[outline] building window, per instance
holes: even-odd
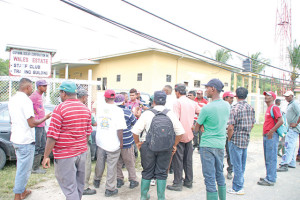
[[[171,75],[166,75],[166,82],[171,82]]]
[[[103,78],[102,89],[105,90],[107,89],[107,78],[105,77]]]
[[[101,85],[97,85],[97,90],[101,90]],[[97,78],[97,81],[101,81],[101,78]]]
[[[184,82],[185,86],[188,87],[188,82]]]
[[[224,84],[226,88],[228,85],[228,83],[226,82]]]
[[[121,78],[121,75],[117,75],[116,81],[119,82],[120,82]]]
[[[137,76],[137,81],[142,81],[142,73],[138,73]]]
[[[200,87],[200,81],[198,80],[194,80],[194,87]]]

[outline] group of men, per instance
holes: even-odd
[[[112,196],[118,194],[118,189],[125,184],[122,168],[124,164],[128,172],[129,188],[135,188],[140,185],[136,175],[135,162],[136,149],[140,151],[142,168],[141,191],[140,199],[150,199],[148,192],[152,178],[157,180],[157,196],[159,200],[165,200],[165,188],[174,191],[181,191],[182,187],[193,188],[193,150],[198,147],[202,165],[202,171],[206,188],[206,195],[208,200],[226,199],[226,193],[244,195],[244,177],[250,133],[255,121],[255,111],[246,101],[248,90],[240,86],[234,93],[230,92],[225,92],[222,99],[220,95],[224,87],[223,83],[218,79],[212,79],[205,85],[207,98],[212,99],[209,103],[204,97],[204,91],[200,90],[195,94],[191,92],[187,93],[185,84],[175,84],[175,98],[171,94],[173,90],[171,86],[167,85],[160,91],[156,91],[152,98],[151,106],[147,106],[136,89],[130,89],[130,101],[126,93],[116,94],[114,90],[106,90],[104,94],[105,104],[97,107],[96,121],[92,116],[90,111],[86,106],[88,93],[82,89],[77,90],[76,83],[69,81],[63,82],[58,89],[62,103],[55,107],[53,113],[44,114],[42,95],[47,90],[47,83],[43,80],[36,82],[37,91],[32,94],[32,81],[26,78],[21,78],[19,86],[19,90],[9,103],[9,109],[12,125],[12,134],[11,139],[17,154],[17,168],[14,191],[16,200],[24,199],[32,192],[25,189],[30,173],[46,173],[39,166],[43,155],[42,164],[44,168],[50,167],[49,153],[53,152],[56,178],[66,198],[72,200],[81,199],[83,194],[92,195],[97,191],[89,188],[89,181],[91,173],[91,161],[90,150],[92,126],[97,126],[96,138],[97,150],[97,159],[93,184],[95,188],[99,188],[105,167],[107,162],[107,171],[105,189],[105,196]],[[274,106],[275,92],[264,92],[267,108],[263,130],[263,139],[266,168],[266,176],[259,180],[258,185],[272,186],[276,181],[276,171],[287,171],[289,167],[295,167],[295,160],[296,138],[299,134],[300,110],[299,105],[293,99],[293,93],[289,91],[283,95],[289,103],[286,115],[289,126],[285,141],[286,150],[279,168],[276,170],[279,135],[276,131],[283,123],[282,115],[279,107]],[[227,153],[228,170],[227,178],[231,179],[234,174],[231,188],[226,189],[225,179],[223,173],[224,148]],[[173,184],[166,186],[166,182],[171,165],[174,172]],[[47,141],[43,122],[52,116],[47,135]],[[232,106],[233,98],[237,97],[237,103]]]

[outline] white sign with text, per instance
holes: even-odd
[[[13,49],[10,53],[10,76],[22,76],[43,77],[50,77],[51,75],[51,58],[52,58],[50,53],[33,51],[25,50],[20,50]]]

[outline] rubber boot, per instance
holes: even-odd
[[[45,174],[46,172],[46,171],[40,168],[40,166],[42,155],[38,154],[40,155],[36,155],[35,154],[33,163],[32,172],[34,174]]]
[[[139,199],[144,200],[148,200],[150,199],[150,195],[148,193],[150,186],[150,184],[151,180],[142,179],[141,182],[141,198]]]
[[[226,185],[222,186],[218,186],[218,191],[219,199],[222,200],[226,200]]]
[[[210,200],[218,200],[218,192],[206,192],[207,196],[207,198],[205,199]]]
[[[166,184],[166,180],[161,180],[157,179],[157,194],[158,200],[165,200],[165,192]]]

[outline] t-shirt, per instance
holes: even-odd
[[[215,100],[203,107],[200,113],[198,118],[197,123],[201,125],[204,125],[204,132],[202,133],[200,147],[208,147],[215,148],[224,149],[226,140],[226,128],[230,113],[230,107],[229,103],[221,99],[217,100]]]
[[[38,91],[34,91],[36,92],[33,92],[29,98],[30,98],[33,103],[33,105],[35,117],[36,120],[42,119],[45,115],[45,112],[43,104],[43,98],[42,93],[41,95]],[[44,122],[37,126],[38,127],[43,127],[45,126],[45,122]]]
[[[35,142],[35,129],[29,127],[27,119],[34,117],[33,104],[29,97],[23,92],[18,91],[10,100],[8,104],[8,107],[11,120],[11,136],[10,141],[16,144],[30,144],[34,142]]]
[[[96,142],[97,146],[98,146],[107,151],[112,152],[116,151],[116,150],[120,149],[120,142],[117,134],[117,130],[122,130],[127,128],[126,123],[124,118],[124,114],[123,110],[116,105],[114,104],[105,104],[100,108],[98,108],[97,115],[97,123]]]
[[[202,107],[206,105],[207,103],[208,105],[208,101],[205,99],[204,98],[200,101],[196,98],[195,97],[194,101],[197,102],[200,107]]]
[[[47,137],[57,140],[53,149],[53,154],[55,159],[63,159],[77,156],[87,151],[87,137],[91,134],[92,130],[91,121],[91,113],[89,109],[77,99],[69,99],[56,106],[52,114],[51,120],[47,134]]]
[[[269,106],[266,111],[265,116],[265,121],[263,127],[263,134],[265,134],[269,132],[275,125],[275,123],[277,123],[279,117],[283,116],[282,115],[280,111],[280,108],[278,106],[274,106],[273,108],[273,112],[275,119],[275,121],[272,117],[270,112],[272,107],[275,104],[273,104]]]

